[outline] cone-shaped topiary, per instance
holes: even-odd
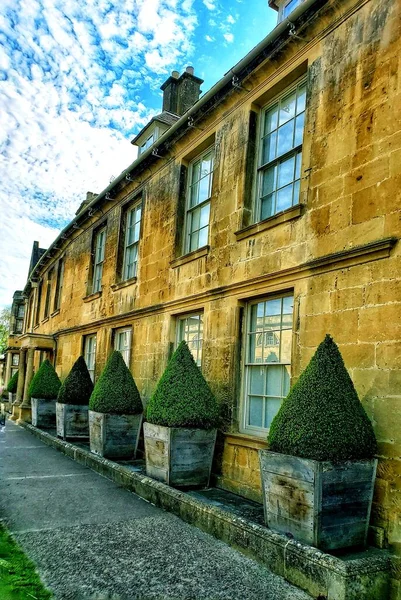
[[[57,403],[77,405],[88,405],[90,397],[94,388],[86,363],[82,355],[80,356],[74,364],[70,372],[62,384],[58,393],[57,399]]]
[[[216,427],[219,414],[218,404],[194,359],[185,341],[182,341],[171,358],[164,373],[159,381],[155,391],[147,406],[146,418],[150,423],[170,427],[183,427],[208,429]]]
[[[338,348],[331,336],[326,335],[310,362],[289,393],[272,423],[268,438],[270,450],[290,455],[322,461],[340,461],[372,458],[376,450],[376,440],[372,425],[358,397],[352,381],[346,369]]]
[[[113,351],[104,368],[94,388],[89,401],[89,406],[90,410],[103,413],[118,414],[137,414],[142,412],[143,408],[139,392],[134,380],[119,351]]]
[[[29,389],[29,396],[32,397],[42,399],[56,399],[61,385],[61,382],[50,361],[47,358],[40,366],[32,380]]]
[[[7,391],[10,393],[14,394],[17,392],[18,378],[18,371],[16,371],[10,380],[7,386]]]

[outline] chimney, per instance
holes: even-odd
[[[188,66],[183,74],[180,77],[178,71],[173,71],[171,75],[163,84],[160,89],[163,91],[163,112],[166,111],[181,116],[191,108],[198,100],[201,92],[200,87],[204,80],[194,76],[194,67]]]

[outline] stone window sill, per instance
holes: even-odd
[[[88,295],[83,298],[83,302],[89,302],[101,297],[102,293],[102,291],[99,291],[92,294]]]
[[[299,218],[302,214],[303,205],[299,204],[264,220],[249,226],[236,232],[235,235],[238,241],[242,240],[264,231],[271,229],[282,223],[288,222],[288,221]]]
[[[42,324],[48,322],[49,321],[49,317],[48,316],[46,317],[42,320]]]
[[[60,313],[60,309],[56,309],[51,315],[52,318],[56,316]]]
[[[256,450],[262,449],[266,449],[268,446],[266,439],[253,436],[247,434],[237,433],[226,433],[225,436],[225,440],[228,444],[252,448]]]
[[[173,260],[170,264],[172,268],[175,268],[207,255],[209,251],[209,247],[210,246],[206,245],[192,252],[180,257]]]
[[[112,284],[111,287],[112,291],[116,291],[120,289],[124,288],[136,283],[137,281],[137,277],[133,277],[129,279],[127,279],[127,280]]]

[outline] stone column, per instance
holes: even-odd
[[[11,419],[16,421],[19,417],[19,408],[22,402],[23,394],[24,390],[25,376],[25,366],[26,348],[20,350],[18,377],[18,381],[16,399],[13,405],[13,411]]]
[[[30,384],[32,380],[33,374],[35,348],[29,348],[27,352],[27,361],[25,381],[24,387],[23,400],[23,405],[29,407],[31,406],[30,398],[28,393]]]
[[[7,386],[11,378],[12,357],[12,355],[11,351],[8,351],[7,354],[6,363],[5,382],[5,387]]]

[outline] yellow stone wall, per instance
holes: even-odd
[[[244,90],[234,90],[198,123],[200,129],[190,129],[165,156],[148,169],[115,200],[105,204],[84,227],[66,241],[63,295],[60,311],[34,331],[57,335],[57,371],[64,378],[82,350],[82,335],[97,332],[96,374],[100,373],[112,346],[112,329],[128,325],[133,327],[131,370],[146,403],[165,367],[174,341],[175,317],[186,312],[204,311],[204,341],[202,371],[222,403],[227,435],[216,458],[215,473],[219,485],[260,501],[260,488],[257,450],[265,445],[264,440],[239,434],[239,416],[241,393],[241,331],[242,309],[247,300],[293,289],[295,304],[292,362],[293,383],[327,332],[337,341],[363,404],[373,422],[379,444],[380,457],[372,521],[395,551],[401,554],[401,254],[399,239],[401,231],[401,8],[398,0],[331,1],[300,34],[303,39],[291,39],[244,81]],[[307,117],[304,137],[301,194],[301,208],[247,229],[247,209],[252,203],[252,193],[245,185],[250,111],[257,113],[266,102],[302,74],[308,75]],[[181,261],[176,239],[180,169],[203,147],[214,140],[216,151],[208,251]],[[125,286],[114,286],[122,203],[136,194],[142,194],[144,206],[137,281]],[[100,297],[87,297],[92,230],[107,219],[106,257]],[[395,582],[394,599],[400,593]]]

